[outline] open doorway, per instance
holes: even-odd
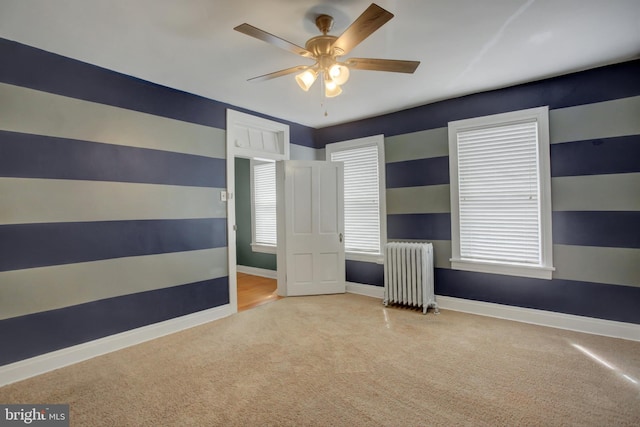
[[[256,178],[252,172],[252,167],[261,163],[251,159],[236,157],[234,162],[235,166],[235,188],[236,232],[237,302],[238,311],[249,309],[278,299],[276,274],[277,260],[275,247],[268,247],[256,244],[266,239],[275,245],[275,236],[271,236],[268,229],[261,231],[265,226],[264,222],[269,222],[269,217],[275,216],[275,206],[263,219],[257,239],[254,227],[254,217],[256,209],[262,214],[269,210],[260,199],[255,202],[260,208],[253,207],[253,194],[259,190],[270,192],[270,188],[263,188],[253,185]],[[275,187],[275,176],[259,176],[257,181],[273,178]],[[259,235],[267,233],[267,237]],[[275,217],[270,219],[275,221]]]
[[[237,243],[238,235],[247,231],[247,226],[240,229],[237,216],[248,217],[250,222],[251,209],[242,204],[246,197],[240,200],[236,195],[238,189],[236,185],[236,165],[245,162],[247,166],[250,159],[266,159],[274,161],[289,159],[289,126],[281,123],[227,109],[227,200],[228,262],[229,292],[230,308],[235,311],[239,311],[239,296]],[[254,276],[263,276],[268,269],[257,267],[257,271],[245,270],[239,272]],[[244,287],[245,285],[259,287],[259,280],[249,280],[241,275],[240,285]],[[275,270],[268,279],[276,280]],[[243,175],[248,183],[249,179],[248,173]],[[263,255],[271,255],[275,261],[275,254],[259,254]],[[255,303],[243,301],[242,305]],[[258,292],[259,296],[265,292]]]

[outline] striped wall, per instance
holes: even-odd
[[[219,191],[225,187],[225,121],[228,105],[154,84],[0,38],[0,308],[0,366],[117,333],[229,303],[225,206],[219,200]],[[562,77],[436,103],[364,121],[315,130],[291,123],[292,158],[323,158],[323,144],[382,133],[386,135],[388,238],[432,241],[435,246],[437,294],[635,323],[640,323],[640,229],[640,165],[640,60]],[[446,125],[447,121],[539,106],[550,105],[555,277],[550,281],[455,271],[450,268],[450,214]],[[381,286],[382,265],[348,261],[347,281]]]
[[[226,204],[220,201],[219,192],[226,187],[226,138],[224,129],[227,105],[143,81],[6,40],[0,40],[0,276],[0,366],[125,331],[223,305],[229,303],[226,219]],[[313,130],[290,123],[292,142],[300,145],[293,152],[313,151]]]
[[[367,120],[318,130],[317,137],[327,143],[381,133],[385,134],[387,225],[389,240],[423,240],[433,242],[436,272],[436,294],[442,295],[640,324],[640,167],[640,78],[640,60],[528,84],[459,98]],[[447,121],[535,107],[549,104],[551,148],[554,280],[543,280],[451,270],[451,232]],[[383,267],[377,264],[347,261],[347,281],[383,286]]]

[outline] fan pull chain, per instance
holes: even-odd
[[[324,109],[324,116],[326,117],[328,116],[328,112],[325,103],[326,98],[325,93],[325,86],[324,77],[321,73],[320,78],[321,76],[320,82],[321,80],[320,89],[320,106],[321,110]]]
[[[321,110],[324,109],[324,117],[328,117],[328,109],[325,104],[327,98],[325,94],[325,84],[324,75],[322,74],[320,75],[321,79],[320,90],[320,95],[321,99],[320,104]]]

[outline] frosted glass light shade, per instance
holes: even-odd
[[[349,68],[346,66],[337,63],[332,65],[329,69],[329,74],[332,80],[338,85],[342,85],[347,82],[350,74]]]
[[[304,91],[308,91],[315,81],[318,75],[317,72],[311,69],[308,69],[303,72],[295,76],[295,78],[298,84]]]
[[[325,80],[325,95],[327,98],[334,97],[339,95],[343,92],[342,91],[341,87],[334,82],[329,79]]]

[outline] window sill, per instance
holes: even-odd
[[[552,272],[556,269],[552,267],[516,265],[502,264],[456,259],[450,259],[452,269],[484,273],[497,274],[552,280]]]
[[[273,245],[268,245],[258,244],[252,243],[251,246],[253,252],[276,254],[277,250],[277,246]]]

